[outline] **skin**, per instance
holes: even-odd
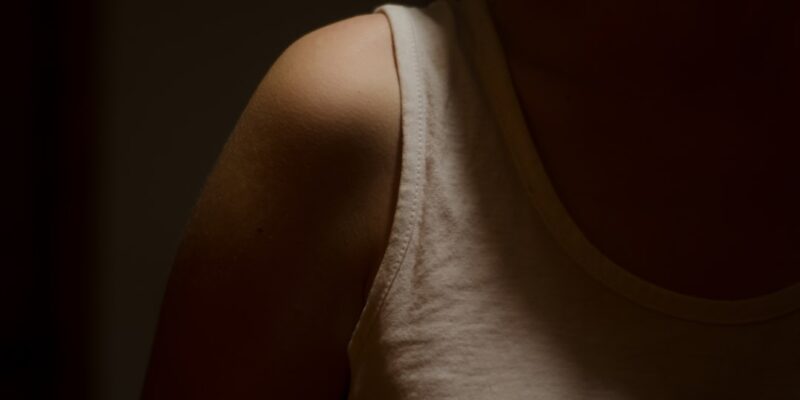
[[[710,298],[733,299],[767,293],[800,280],[800,260],[792,249],[800,238],[796,158],[798,123],[791,115],[798,91],[798,11],[793,2],[691,1],[638,2],[631,0],[586,4],[574,0],[488,1],[507,55],[513,81],[534,140],[560,197],[591,241],[621,266],[665,288]],[[143,399],[292,398],[317,399],[345,398],[348,390],[347,345],[388,241],[397,193],[401,142],[399,89],[388,23],[382,13],[353,17],[313,31],[288,47],[260,83],[213,169],[188,224],[169,281],[143,393]]]
[[[800,81],[800,8],[795,1],[707,1],[677,0],[646,2],[630,0],[591,2],[572,0],[489,0],[489,7],[508,58],[511,75],[534,142],[559,196],[589,240],[618,265],[643,278],[668,289],[700,297],[728,300],[747,298],[770,293],[800,281],[800,256],[795,249],[800,240],[800,190],[796,189],[800,169],[796,155],[800,125],[796,116]]]
[[[146,399],[338,399],[346,396],[348,380],[347,345],[365,302],[366,291],[387,244],[395,204],[400,143],[400,97],[388,22],[382,14],[356,16],[315,30],[292,44],[275,62],[255,92],[213,169],[187,226],[167,288],[142,397]]]

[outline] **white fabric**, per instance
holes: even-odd
[[[481,0],[438,0],[421,9],[388,3],[373,10],[387,15],[391,26],[402,96],[402,157],[399,196],[388,246],[348,350],[351,362],[351,399],[800,399],[800,285],[760,298],[743,301],[711,301],[670,292],[632,276],[606,258],[585,239],[560,206],[526,134],[494,28]]]

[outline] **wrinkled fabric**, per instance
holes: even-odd
[[[513,147],[505,138],[504,102],[487,83],[501,65],[476,56],[476,42],[497,45],[495,33],[474,1],[439,0],[420,8],[387,3],[373,10],[389,17],[402,96],[402,161],[398,198],[389,243],[348,349],[351,365],[350,399],[800,399],[800,315],[796,297],[776,296],[753,303],[714,302],[689,299],[628,278],[622,270],[590,265],[592,258],[568,242],[580,232],[558,228],[559,220],[548,216],[548,208],[537,208],[535,196],[541,192],[515,161]]]

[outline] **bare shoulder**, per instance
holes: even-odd
[[[394,195],[399,173],[401,122],[400,90],[389,23],[385,15],[375,13],[354,16],[311,31],[289,45],[270,69],[257,89],[240,122],[242,131],[254,133],[240,135],[246,140],[263,140],[263,132],[271,132],[276,146],[286,147],[287,151],[271,152],[276,157],[293,157],[288,162],[314,166],[313,172],[332,176],[315,176],[339,188],[321,194],[342,196],[361,207],[358,211],[373,223],[372,236],[384,240],[389,228],[383,219],[369,213],[392,214],[378,203],[388,195]],[[373,201],[368,204],[359,204],[354,197]],[[270,124],[282,125],[273,128]]]
[[[338,219],[343,224],[358,223],[362,225],[345,227],[353,232],[343,244],[367,247],[373,260],[365,272],[364,286],[368,286],[388,240],[395,205],[400,165],[401,110],[399,84],[389,23],[382,13],[355,16],[323,26],[304,35],[288,46],[272,66],[256,90],[241,118],[229,145],[254,150],[261,156],[252,160],[254,164],[263,164],[271,174],[279,174],[287,181],[291,181],[298,196],[307,199],[318,198],[322,203],[305,206],[351,217]]]
[[[144,398],[248,398],[257,397],[342,398],[347,389],[348,369],[347,344],[363,307],[365,286],[385,249],[393,216],[399,167],[400,131],[400,96],[388,23],[383,15],[359,15],[316,29],[289,45],[266,74],[252,96],[210,174],[196,204],[175,259],[163,304],[144,391]]]
[[[335,22],[307,33],[289,46],[274,64],[257,91],[254,103],[272,106],[272,114],[279,115],[282,121],[300,129],[289,129],[295,137],[287,138],[293,147],[304,147],[311,158],[324,164],[318,169],[337,173],[326,181],[338,186],[340,190],[319,193],[324,196],[334,195],[356,208],[350,212],[360,214],[358,220],[368,225],[358,229],[369,234],[373,259],[366,273],[365,290],[369,285],[388,241],[396,199],[400,168],[401,104],[399,83],[394,55],[392,35],[387,17],[380,13],[359,15]]]
[[[285,96],[282,100],[287,107],[302,108],[312,121],[331,125],[337,131],[372,131],[396,128],[399,121],[400,95],[393,51],[391,33],[387,19],[382,13],[355,16],[324,26],[305,35],[290,45],[271,68],[265,79],[266,89],[274,95]]]

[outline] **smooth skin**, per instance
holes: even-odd
[[[349,388],[347,345],[364,305],[367,290],[387,245],[396,200],[400,157],[400,95],[388,22],[382,13],[352,17],[315,30],[290,45],[269,70],[249,102],[206,183],[182,240],[167,288],[142,399],[336,399],[345,397]]]

